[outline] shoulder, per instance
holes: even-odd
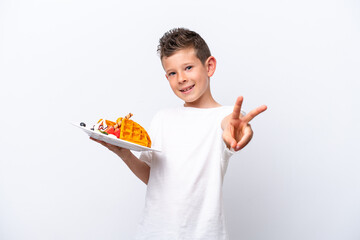
[[[159,110],[155,113],[154,118],[160,118],[164,117],[178,113],[180,108],[176,107],[171,107],[173,108],[164,108]]]
[[[220,107],[221,111],[225,113],[226,115],[226,113],[230,114],[232,111],[234,107],[235,106],[224,105],[226,106],[222,106]]]
[[[164,121],[164,119],[166,119],[177,114],[179,112],[178,108],[174,107],[172,108],[164,108],[159,110],[153,115],[152,122],[155,123],[160,123]]]
[[[231,114],[233,110],[233,106],[231,106],[225,105],[227,106],[223,106],[219,107],[219,113],[217,113],[221,116],[223,117],[221,118],[225,118]]]

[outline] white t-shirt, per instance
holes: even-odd
[[[227,149],[222,138],[221,120],[232,112],[232,107],[223,106],[215,108],[201,108],[181,107],[163,110],[155,115],[149,129],[149,133],[152,139],[153,147],[162,151],[160,152],[143,152],[139,158],[151,167],[143,215],[138,227],[138,231],[135,239],[160,240],[221,240],[228,239],[222,202],[222,186],[229,159],[233,152]]]

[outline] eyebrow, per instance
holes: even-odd
[[[195,64],[192,60],[192,62],[186,62],[183,64],[181,64],[182,67],[190,65],[194,65]],[[169,70],[165,70],[166,74],[170,72],[174,72],[176,71],[172,68],[167,69]]]
[[[165,70],[166,73],[170,72],[174,72],[175,70],[172,68]]]

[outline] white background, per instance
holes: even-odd
[[[164,32],[174,27],[187,27],[200,33],[207,42],[218,63],[217,71],[211,81],[213,95],[222,105],[232,105],[239,94],[244,96],[244,110],[248,111],[261,104],[268,104],[268,110],[252,122],[254,137],[251,143],[230,162],[224,185],[225,206],[231,240],[351,240],[360,239],[360,167],[358,149],[360,141],[359,87],[360,73],[360,4],[358,0],[248,1],[157,1],[13,0],[0,0],[0,75],[1,83],[0,102],[1,106],[0,165],[0,239],[9,240],[87,239],[132,239],[143,206],[146,187],[127,168],[121,160],[101,146],[89,140],[83,132],[70,125],[71,120],[92,123],[102,117],[113,119],[132,111],[134,120],[147,128],[154,113],[161,108],[182,104],[170,90],[156,52],[158,40]]]

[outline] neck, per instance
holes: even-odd
[[[205,99],[203,98],[196,100],[198,101],[192,102],[186,102],[184,103],[184,107],[204,108],[211,108],[220,107],[221,105],[217,102],[214,99],[211,94]]]

